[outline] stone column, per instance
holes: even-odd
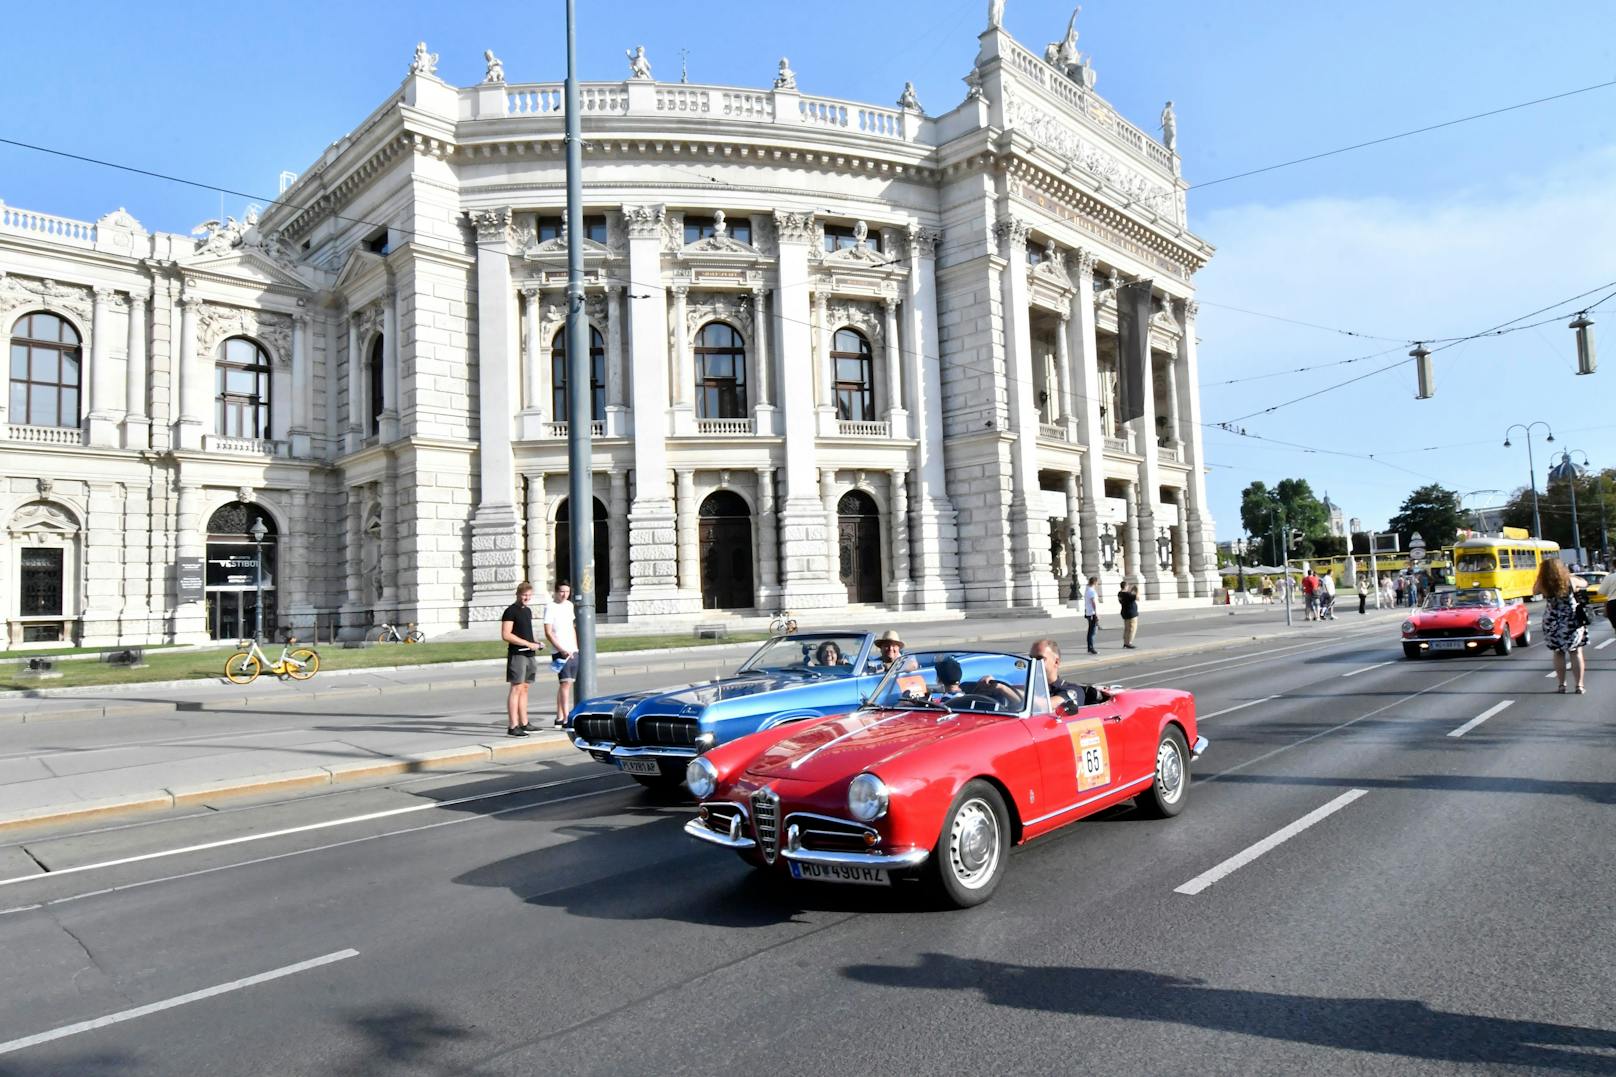
[[[1181,452],[1183,437],[1183,431],[1181,423],[1177,368],[1179,364],[1175,356],[1174,361],[1167,363],[1164,370],[1167,392],[1167,403],[1168,413],[1167,436],[1169,446]]]
[[[544,437],[543,423],[547,420],[551,402],[550,381],[550,366],[544,343],[540,338],[540,289],[536,287],[523,287],[520,292],[524,302],[523,326],[522,403],[519,416],[520,436],[523,440]]]
[[[1164,596],[1159,564],[1155,551],[1156,528],[1154,506],[1159,497],[1161,482],[1159,436],[1157,431],[1154,370],[1155,356],[1148,346],[1150,328],[1148,324],[1139,328],[1147,343],[1146,351],[1148,359],[1143,376],[1142,414],[1128,425],[1134,430],[1134,444],[1140,456],[1137,507],[1139,529],[1141,534],[1140,549],[1149,554],[1141,556],[1138,569],[1143,583],[1140,596],[1147,599],[1158,599]]]
[[[615,467],[610,471],[609,516],[609,535],[610,565],[607,608],[608,616],[615,620],[626,618],[630,577],[629,508],[628,475],[624,468]]]
[[[112,289],[97,287],[93,291],[90,367],[90,390],[88,404],[88,445],[110,447],[118,444],[116,386],[111,362],[112,340],[112,305],[115,294]]]
[[[632,301],[629,328],[630,350],[634,365],[630,386],[635,436],[632,443],[635,489],[629,512],[630,550],[629,619],[696,610],[678,590],[677,533],[674,501],[669,496],[667,477],[667,438],[669,430],[669,333],[666,291],[662,284],[661,249],[664,210],[662,206],[624,206],[623,211],[628,240],[629,274],[637,293],[647,294]]]
[[[177,556],[188,558],[205,558],[205,550],[203,508],[201,487],[195,482],[182,479],[178,488],[175,539]],[[208,639],[204,601],[198,600],[181,602],[178,596],[178,572],[172,574],[171,604],[174,611],[174,642],[199,642]]]
[[[379,603],[391,620],[398,620],[400,561],[399,525],[400,519],[399,506],[400,490],[397,456],[388,456],[385,481],[378,485],[382,526],[380,560],[382,587]],[[512,560],[513,576],[519,572],[517,560]]]
[[[304,458],[310,455],[312,448],[312,438],[314,392],[312,368],[308,338],[309,317],[301,312],[293,316],[291,377],[293,398],[290,427],[291,449],[293,457]]]
[[[940,352],[940,330],[937,305],[935,258],[940,232],[919,226],[908,229],[909,275],[903,339],[907,384],[911,387],[916,427],[916,496],[911,502],[912,568],[911,607],[931,610],[959,605],[964,597],[958,571],[956,515],[947,493],[945,467]]]
[[[676,470],[676,484],[678,535],[678,573],[680,590],[699,596],[701,592],[698,521],[694,484],[694,472],[690,469],[681,468]]]
[[[773,216],[778,244],[778,284],[773,336],[778,346],[780,382],[778,391],[784,436],[783,499],[779,512],[781,605],[796,610],[841,604],[841,589],[827,580],[827,540],[824,514],[818,488],[816,396],[810,316],[808,252],[814,233],[812,214],[778,212]]]
[[[516,397],[517,373],[516,323],[509,257],[510,210],[503,209],[473,213],[472,220],[477,233],[478,401],[480,424],[478,501],[471,520],[472,586],[470,618],[474,621],[494,620],[508,603],[520,573],[520,525],[514,503],[515,471],[511,440],[512,417],[509,404]]]
[[[774,486],[775,479],[773,467],[756,469],[758,511],[756,521],[758,542],[759,578],[756,597],[760,609],[772,609],[779,593],[778,524]]]
[[[363,444],[367,431],[365,411],[364,374],[365,363],[360,351],[362,343],[360,319],[358,312],[350,311],[347,317],[348,329],[348,423],[344,449],[350,453],[358,450]]]
[[[1099,372],[1093,277],[1096,261],[1091,251],[1079,250],[1074,252],[1076,294],[1073,300],[1072,317],[1062,322],[1069,330],[1068,346],[1074,387],[1077,398],[1074,427],[1085,454],[1080,474],[1080,548],[1073,551],[1074,564],[1083,577],[1102,575],[1103,567],[1100,537],[1100,515],[1104,505],[1105,443],[1100,413],[1101,387]]]
[[[386,444],[400,438],[401,428],[399,391],[401,382],[397,308],[398,294],[396,288],[389,286],[385,294],[383,304],[383,391],[379,441]],[[499,305],[506,319],[515,321],[508,295]],[[502,416],[507,412],[510,395],[492,398],[500,402],[496,406]],[[479,310],[489,297],[483,292],[479,281]],[[509,267],[507,258],[504,267],[504,278],[509,285]],[[482,420],[486,425],[488,408],[483,406]],[[508,429],[509,418],[505,417],[502,424]],[[481,275],[481,259],[479,259],[479,278]],[[480,339],[480,349],[486,346]],[[507,431],[506,440],[508,445],[509,435]]]
[[[689,328],[687,322],[687,303],[689,287],[676,284],[672,289],[674,301],[672,317],[672,333],[674,342],[671,430],[672,434],[687,434],[695,431],[694,383]]]
[[[211,427],[209,402],[211,397],[212,371],[203,369],[198,357],[197,324],[202,300],[192,295],[181,295],[180,302],[182,309],[179,354],[180,405],[182,410],[175,426],[175,446],[180,449],[199,450],[202,446],[204,431]]]
[[[838,434],[834,387],[835,371],[831,355],[833,336],[829,323],[828,300],[825,283],[821,281],[814,295],[813,306],[814,344],[817,366],[818,431],[820,436],[834,436]]]
[[[606,286],[608,305],[606,341],[607,355],[607,396],[605,434],[609,437],[629,437],[626,407],[628,370],[627,358],[624,351],[623,319],[623,296],[626,289],[621,285],[612,284]],[[626,582],[618,598],[626,599]],[[627,566],[626,559],[623,566],[626,574]]]
[[[525,490],[525,576],[540,594],[552,593],[554,582],[551,578],[548,545],[549,541],[548,500],[545,488],[546,474],[542,471],[526,475]]]
[[[345,599],[342,609],[342,621],[345,628],[363,631],[369,627],[369,613],[363,573],[364,542],[363,523],[366,495],[363,486],[348,486],[345,491],[344,528],[346,535],[343,560]]]
[[[154,276],[150,311],[150,334],[147,364],[149,385],[150,443],[154,451],[163,452],[171,448],[174,434],[176,368],[178,353],[179,312],[176,308],[176,283],[166,275]],[[151,591],[154,610],[166,608],[166,600],[159,595],[156,584]],[[166,506],[171,497],[166,489],[158,496]]]
[[[888,604],[896,609],[906,608],[910,583],[910,560],[909,515],[907,488],[908,472],[901,470],[891,472],[889,524],[891,544],[890,564],[891,568],[891,581],[888,586]]]
[[[1014,606],[1050,606],[1057,601],[1049,560],[1049,538],[1047,520],[1042,508],[1038,469],[1038,442],[1041,420],[1034,390],[1030,320],[1030,293],[1027,276],[1026,245],[1029,227],[1019,219],[1000,220],[995,227],[1007,265],[1001,276],[1004,334],[1004,355],[1011,428],[1015,438],[1010,450],[1011,494],[1008,517],[1010,597]]]
[[[773,360],[768,329],[767,289],[759,284],[751,290],[750,296],[753,312],[753,330],[752,352],[754,360],[756,395],[757,401],[754,408],[755,433],[765,436],[775,434],[775,408],[773,404]]]
[[[888,418],[890,434],[893,438],[909,438],[908,410],[906,406],[905,385],[902,373],[902,351],[898,318],[898,299],[890,296],[884,299],[884,343],[888,406]]]
[[[126,399],[123,426],[123,445],[125,449],[140,450],[150,448],[150,424],[147,400],[148,374],[147,331],[147,294],[137,292],[130,296],[128,317]]]
[[[1057,396],[1059,417],[1056,421],[1064,428],[1067,442],[1077,443],[1078,421],[1074,399],[1070,341],[1071,333],[1071,310],[1068,308],[1060,311],[1056,345]],[[1068,551],[1075,558],[1075,551]]]
[[[1198,303],[1186,300],[1180,309],[1182,332],[1175,364],[1179,383],[1183,388],[1183,430],[1187,436],[1182,447],[1183,459],[1189,470],[1187,503],[1184,507],[1184,520],[1187,536],[1189,570],[1193,580],[1195,597],[1209,597],[1220,584],[1214,548],[1214,524],[1207,506],[1204,455],[1199,392],[1197,345],[1195,328]]]
[[[1143,547],[1141,514],[1139,508],[1141,499],[1139,483],[1129,482],[1124,487],[1125,517],[1122,538],[1122,575],[1125,581],[1132,578],[1137,583],[1143,575],[1141,552]],[[1143,587],[1140,596],[1144,597]]]
[[[844,589],[845,603],[845,588],[840,579],[839,525],[835,473],[834,469],[823,469],[820,473],[820,501],[825,524],[827,567],[827,583]]]
[[[296,405],[293,372],[293,357],[279,352],[271,357],[270,386],[270,422],[268,428],[258,435],[262,439],[279,442],[288,442],[295,418]]]
[[[309,495],[305,490],[297,489],[289,493],[289,526],[283,539],[278,566],[277,610],[284,634],[296,635],[305,640],[312,640],[316,613],[314,582],[310,555],[312,533],[318,525],[309,515]]]

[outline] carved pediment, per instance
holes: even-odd
[[[199,309],[197,334],[199,350],[205,355],[211,355],[219,343],[231,337],[242,336],[254,339],[267,346],[275,364],[286,364],[291,362],[292,319],[289,315],[207,303]]]
[[[252,248],[236,248],[220,253],[209,250],[181,260],[180,264],[186,269],[266,287],[276,286],[308,290],[312,287],[289,263],[272,257],[265,250]]]
[[[0,309],[15,305],[22,306],[37,304],[74,314],[79,319],[81,328],[88,328],[91,322],[92,307],[90,289],[82,285],[66,284],[49,279],[37,279],[17,276],[0,271]]]
[[[75,517],[61,506],[46,501],[36,501],[24,505],[15,512],[8,529],[14,536],[20,533],[70,535],[79,532],[79,526]]]
[[[340,294],[347,294],[358,285],[376,275],[385,275],[385,259],[375,252],[356,246],[349,254],[333,286],[333,290]]]
[[[524,228],[517,232],[517,243],[520,257],[528,261],[553,260],[565,260],[569,249],[568,238],[565,232],[559,237],[537,243],[533,230]],[[586,238],[582,242],[582,252],[586,259],[607,257],[612,252],[608,246],[597,241]]]

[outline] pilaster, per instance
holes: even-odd
[[[1182,328],[1176,365],[1184,391],[1184,455],[1189,469],[1188,494],[1185,516],[1190,572],[1196,597],[1210,597],[1220,585],[1216,565],[1214,524],[1207,505],[1203,440],[1199,391],[1196,327],[1198,303],[1189,299],[1181,308]]]
[[[912,551],[910,606],[919,609],[938,609],[958,606],[964,597],[958,569],[957,517],[946,487],[939,321],[935,269],[936,249],[942,235],[936,230],[915,226],[907,232],[910,267],[903,339],[904,355],[916,423],[915,473],[916,493],[910,504]]]
[[[150,448],[150,421],[147,403],[148,371],[148,351],[147,346],[148,318],[147,295],[137,291],[130,296],[129,304],[126,372],[126,396],[122,444],[125,449],[142,450]]]
[[[478,503],[471,520],[472,588],[469,613],[471,621],[493,621],[508,603],[520,575],[521,528],[514,503],[515,477],[509,404],[516,394],[514,295],[509,260],[510,210],[501,209],[475,213],[471,218],[477,234],[478,347],[479,366],[478,389],[480,424]]]
[[[1080,526],[1079,549],[1073,552],[1074,562],[1083,578],[1102,575],[1103,565],[1100,538],[1100,514],[1104,501],[1104,465],[1105,443],[1100,413],[1101,396],[1093,278],[1096,260],[1092,252],[1080,250],[1074,252],[1076,292],[1068,325],[1072,381],[1077,399],[1074,413],[1078,416],[1078,434],[1086,451],[1080,473]]]
[[[908,471],[898,470],[890,473],[890,509],[888,515],[891,578],[886,589],[888,604],[896,609],[908,608],[911,584],[910,571],[909,501],[907,492]]]
[[[772,467],[756,469],[757,505],[756,527],[758,539],[759,577],[756,589],[757,608],[765,610],[773,609],[779,597],[779,532],[775,494],[775,473]]]
[[[1008,551],[1012,606],[1050,606],[1058,600],[1050,572],[1048,524],[1041,508],[1037,461],[1037,446],[1041,421],[1034,394],[1030,324],[1030,295],[1025,267],[1028,226],[1018,219],[1000,220],[995,228],[1007,266],[1000,275],[1003,309],[1003,358],[1013,440],[1010,450],[1011,491],[1008,518]]]

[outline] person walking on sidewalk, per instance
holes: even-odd
[[[1584,694],[1585,658],[1583,650],[1588,640],[1588,619],[1585,605],[1579,599],[1574,579],[1559,558],[1546,558],[1541,563],[1532,594],[1544,596],[1547,607],[1542,619],[1542,627],[1552,652],[1559,693],[1565,693],[1568,668],[1575,674],[1575,694]]]
[[[1363,576],[1359,576],[1357,586],[1359,605],[1359,611],[1360,615],[1366,615],[1367,603],[1370,589],[1367,577]]]
[[[1301,581],[1301,587],[1304,598],[1305,612],[1305,620],[1313,621],[1318,619],[1319,605],[1319,593],[1320,581],[1310,568]]]
[[[1096,637],[1099,626],[1099,593],[1097,588],[1098,576],[1089,576],[1084,592],[1084,613],[1087,623],[1087,650],[1089,654],[1097,654]]]
[[[1320,619],[1334,620],[1335,616],[1333,611],[1336,589],[1333,573],[1327,569],[1319,578]]]
[[[532,609],[529,605],[534,589],[530,582],[524,581],[517,588],[514,602],[501,613],[501,637],[507,644],[506,680],[508,685],[507,704],[508,736],[520,737],[529,736],[528,705],[529,687],[536,678],[538,657],[543,645],[534,640]]]
[[[1136,649],[1134,642],[1139,614],[1138,601],[1138,586],[1136,581],[1128,580],[1120,590],[1118,595],[1123,623],[1123,647],[1127,649]]]
[[[572,690],[578,672],[577,640],[574,604],[570,600],[571,592],[570,581],[562,580],[556,584],[552,602],[546,604],[543,613],[543,628],[546,639],[553,649],[551,668],[558,676],[554,725],[558,728],[564,727],[572,704]]]

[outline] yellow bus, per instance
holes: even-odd
[[[1453,547],[1457,587],[1462,588],[1497,588],[1505,598],[1530,598],[1541,560],[1559,557],[1559,546],[1553,542],[1521,538],[1477,537],[1462,540]]]

